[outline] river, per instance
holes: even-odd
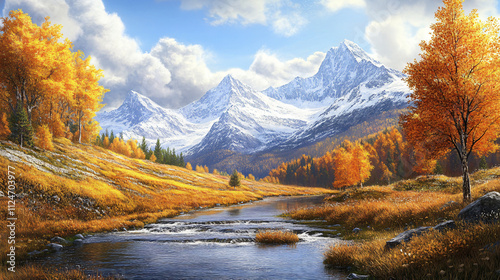
[[[224,207],[219,207],[191,212],[171,219],[163,219],[140,230],[98,234],[86,238],[83,245],[78,247],[70,247],[40,260],[43,264],[61,268],[72,268],[79,267],[85,270],[96,270],[102,275],[117,275],[125,279],[345,279],[346,274],[339,271],[326,269],[322,262],[323,253],[329,245],[341,241],[332,235],[330,231],[305,225],[289,219],[278,217],[283,212],[300,207],[316,205],[322,203],[322,197],[274,197],[255,202]],[[256,244],[253,240],[257,231],[264,229],[278,229],[291,230],[299,234],[300,242],[293,246],[285,245],[273,246]]]

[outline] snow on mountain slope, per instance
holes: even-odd
[[[156,141],[159,138],[164,146],[174,147],[179,151],[184,151],[200,141],[208,131],[210,127],[206,125],[202,125],[191,123],[181,114],[174,110],[166,109],[160,106],[145,96],[135,91],[130,91],[127,97],[119,108],[108,112],[101,112],[97,114],[96,119],[102,128],[101,132],[106,130],[111,131],[112,129],[115,134],[123,133],[125,139],[132,138],[140,141],[144,136],[151,147]]]
[[[263,148],[273,142],[284,140],[297,130],[304,127],[322,111],[311,109],[300,109],[294,106],[286,104],[255,91],[248,86],[230,76],[226,76],[215,89],[211,90],[198,101],[181,109],[187,118],[195,121],[208,120],[219,117],[203,140],[189,152],[196,153],[209,150],[226,149],[246,153],[250,153]]]
[[[292,104],[299,107],[319,107],[331,104],[335,100],[350,93],[355,88],[364,83],[370,88],[376,88],[400,79],[404,77],[402,73],[384,66],[379,62],[373,59],[356,44],[345,39],[338,47],[331,48],[328,52],[318,71],[314,76],[307,78],[302,78],[298,77],[289,83],[277,88],[269,88],[262,92],[271,97],[286,103]]]

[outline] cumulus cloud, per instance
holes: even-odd
[[[331,11],[336,12],[342,9],[347,8],[361,8],[366,6],[366,4],[364,0],[321,0],[320,3]]]
[[[249,85],[256,90],[263,90],[271,86],[277,86],[285,84],[297,76],[301,76],[306,77],[315,74],[318,70],[321,63],[325,56],[325,53],[317,52],[305,59],[299,58],[295,58],[288,60],[280,60],[277,55],[267,50],[261,50],[257,52],[249,69],[232,68],[224,71],[212,72],[207,66],[206,61],[209,56],[201,45],[185,45],[172,38],[162,38],[151,51],[151,55],[160,59],[165,66],[172,72],[172,81],[167,85],[167,89],[173,96],[177,93],[183,93],[178,96],[180,104],[186,104],[200,97],[207,91],[217,85],[225,75],[230,74],[236,78]]]
[[[317,71],[325,54],[317,52],[305,59],[297,58],[286,60],[279,59],[277,55],[265,50],[258,51],[249,69],[230,69],[213,73],[205,63],[210,56],[202,46],[183,44],[172,38],[161,38],[149,53],[141,50],[138,42],[125,33],[125,26],[117,14],[106,12],[104,4],[101,0],[7,0],[4,7],[4,16],[9,10],[21,8],[32,16],[34,22],[41,23],[44,17],[50,15],[52,23],[63,24],[63,34],[72,40],[76,49],[80,49],[92,57],[92,63],[103,70],[105,76],[100,82],[111,91],[105,95],[104,103],[112,107],[119,106],[126,93],[131,90],[136,90],[148,96],[161,105],[172,108],[178,108],[201,97],[205,92],[219,83],[225,75],[231,74],[259,91],[271,86],[278,86],[288,82],[297,76],[311,76]],[[251,16],[244,16],[248,22],[261,22],[257,15]],[[290,22],[282,22],[280,28],[294,29],[290,18]],[[198,1],[185,1],[185,5],[196,9]],[[273,18],[281,18],[286,17],[279,14]]]
[[[229,23],[233,24],[238,23],[244,25],[254,24],[269,25],[275,33],[288,37],[296,34],[308,21],[300,13],[300,5],[287,0],[254,0],[250,1],[246,0],[181,0],[181,8],[187,10],[192,10],[207,9],[211,24],[218,25]]]
[[[371,47],[374,54],[381,62],[402,71],[407,63],[417,59],[420,52],[419,42],[430,39],[430,25],[435,21],[434,14],[438,7],[443,5],[441,1],[430,0],[412,1],[378,0],[366,1],[366,12],[371,19],[365,30],[365,38]],[[476,8],[482,18],[498,15],[497,5],[497,1],[493,0],[469,0],[464,3],[464,8],[467,14],[472,8]]]
[[[112,106],[118,105],[124,93],[132,89],[143,92],[148,92],[152,97],[165,98],[165,87],[171,80],[171,73],[161,62],[158,58],[141,51],[138,42],[125,34],[125,26],[118,15],[107,13],[101,0],[48,0],[44,1],[30,0],[7,0],[4,7],[4,14],[13,9],[21,8],[31,16],[34,22],[41,23],[44,17],[49,15],[53,23],[63,24],[63,34],[72,40],[76,48],[84,51],[86,55],[91,55],[93,64],[104,70],[105,77],[101,80],[103,85],[112,90],[105,97],[104,102]]]

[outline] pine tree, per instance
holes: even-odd
[[[15,110],[11,116],[9,120],[9,127],[11,131],[10,139],[15,142],[19,143],[23,148],[23,145],[28,146],[33,146],[33,129],[28,119],[27,114],[21,103],[18,103]]]
[[[479,169],[486,170],[484,169],[488,169],[488,165],[486,159],[486,157],[484,156],[482,156],[479,163]]]
[[[114,139],[115,139],[115,135],[114,134],[112,129],[109,137],[109,142],[112,143],[113,143]]]
[[[139,146],[144,153],[147,154],[148,150],[148,148],[145,137],[143,136],[140,146]]]
[[[229,181],[229,185],[233,187],[234,189],[241,184],[238,172],[235,169],[232,174]]]
[[[156,158],[156,162],[159,163],[163,163],[162,152],[161,144],[159,139],[157,139],[157,140],[153,154],[154,154]]]

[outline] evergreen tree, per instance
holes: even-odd
[[[143,136],[140,146],[139,146],[142,151],[146,154],[147,154],[148,150],[148,148],[145,137]]]
[[[238,172],[235,169],[232,174],[229,181],[229,185],[233,187],[234,189],[241,184]]]
[[[163,162],[162,157],[162,151],[161,144],[159,139],[158,138],[155,147],[154,152],[153,152],[156,158],[156,162],[158,163],[162,163]]]
[[[124,140],[123,132],[120,132],[119,137],[121,140]]]
[[[443,174],[443,170],[442,166],[438,160],[434,169],[434,174],[438,175]]]
[[[180,153],[179,162],[178,166],[183,167],[185,166],[185,161],[182,153]]]
[[[112,141],[116,138],[115,137],[112,129],[109,137],[109,142],[112,143],[114,142]]]
[[[28,119],[27,114],[21,103],[18,103],[15,110],[12,114],[9,120],[9,126],[11,133],[9,138],[13,141],[19,143],[23,148],[23,145],[31,147],[33,144],[33,129]]]
[[[483,169],[488,169],[488,165],[486,159],[486,157],[484,156],[482,156],[479,163],[479,169],[485,170]]]

